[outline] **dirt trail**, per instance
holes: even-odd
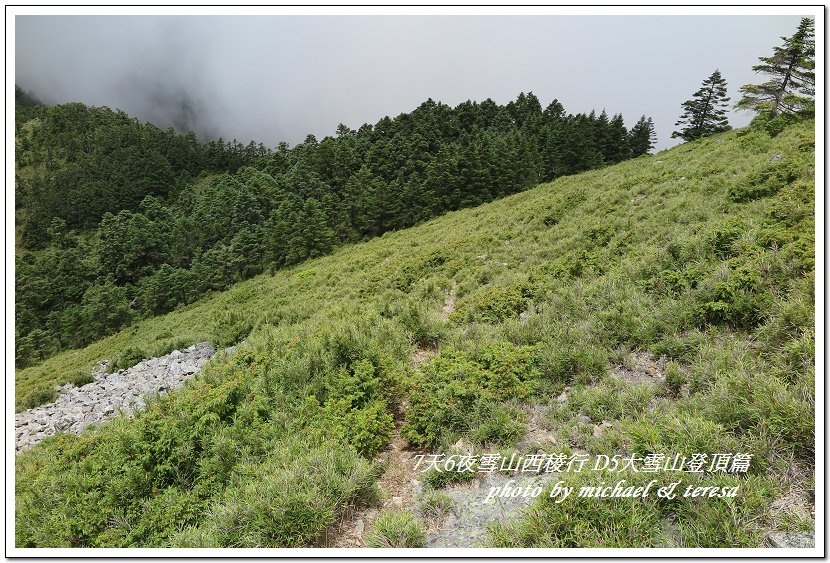
[[[448,319],[449,315],[455,310],[456,296],[456,282],[457,281],[453,280],[445,302],[441,310],[440,314],[443,319]]]
[[[419,472],[414,468],[415,462],[413,456],[419,453],[400,433],[403,422],[403,413],[396,413],[396,427],[392,438],[386,449],[379,454],[378,459],[384,462],[386,468],[377,483],[381,491],[381,506],[361,508],[347,515],[327,534],[326,543],[327,547],[367,547],[365,537],[375,518],[385,509],[406,509],[413,505],[420,490]],[[439,352],[433,349],[419,348],[410,355],[409,361],[411,369],[416,369],[430,358]],[[446,320],[455,308],[456,294],[456,283],[454,279],[440,313],[441,317]]]
[[[328,536],[327,547],[366,547],[365,535],[380,512],[388,508],[401,509],[411,506],[419,488],[418,473],[414,468],[413,455],[418,452],[410,448],[407,440],[400,435],[401,421],[397,421],[394,435],[386,449],[377,457],[385,463],[385,471],[378,480],[378,485],[381,491],[381,502],[380,506],[364,507],[343,518]]]

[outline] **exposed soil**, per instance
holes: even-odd
[[[527,405],[523,408],[527,417],[525,436],[517,443],[516,448],[519,452],[536,453],[536,449],[542,449],[549,452],[555,447],[558,442],[557,438],[551,429],[551,426],[547,419],[549,407],[543,404]]]
[[[770,505],[769,512],[770,521],[767,530],[770,535],[776,534],[777,530],[791,526],[793,522],[815,522],[815,500],[809,491],[813,490],[813,485],[810,481],[811,471],[794,460],[790,463],[788,472],[784,479],[788,489]]]
[[[629,361],[622,365],[617,365],[613,366],[609,373],[610,376],[623,381],[632,385],[653,384],[662,383],[665,379],[665,368],[666,360],[664,357],[656,358],[649,352],[632,351],[629,356]]]
[[[437,355],[437,350],[432,349],[428,349],[420,348],[410,356],[410,366],[413,370],[416,369],[432,357]]]
[[[419,452],[411,448],[407,440],[400,435],[400,420],[388,447],[377,456],[385,465],[385,470],[377,482],[382,493],[380,505],[358,509],[342,519],[328,535],[327,547],[366,547],[365,536],[375,518],[386,508],[405,509],[412,505],[421,484],[417,481],[418,471],[414,469],[415,461],[412,457]]]
[[[456,283],[454,279],[453,281],[445,302],[440,312],[441,317],[444,319],[448,319],[449,315],[455,310],[456,296]]]

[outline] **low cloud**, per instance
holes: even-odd
[[[800,17],[792,16],[666,17],[556,16],[544,17],[465,17],[133,16],[16,16],[15,82],[49,104],[75,101],[121,109],[142,120],[183,131],[193,130],[201,139],[217,138],[260,141],[273,148],[279,141],[301,142],[308,133],[332,136],[339,122],[354,127],[411,110],[429,97],[453,106],[467,99],[508,102],[520,92],[533,91],[545,105],[557,97],[570,113],[607,110],[609,114],[622,113],[630,127],[642,114],[653,116],[657,128],[659,149],[677,143],[669,138],[681,106],[716,67],[722,71],[734,101],[740,85],[758,80],[750,68],[760,56],[769,55],[781,36],[792,34]],[[750,114],[732,112],[732,126],[747,124]]]

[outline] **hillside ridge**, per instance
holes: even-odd
[[[218,348],[247,341],[233,357],[210,361],[194,380],[129,419],[121,417],[77,436],[56,435],[16,456],[17,546],[78,546],[281,547],[325,545],[327,531],[353,510],[377,510],[362,530],[367,545],[396,539],[426,545],[431,517],[446,517],[487,490],[454,473],[424,474],[410,506],[387,506],[377,482],[385,469],[378,462],[396,435],[420,451],[451,454],[455,447],[510,457],[510,452],[609,455],[753,453],[748,473],[684,473],[683,481],[695,486],[739,486],[737,499],[678,498],[671,501],[611,499],[569,503],[566,510],[540,497],[508,521],[493,523],[479,538],[487,545],[505,547],[746,547],[767,545],[772,533],[814,530],[814,267],[814,122],[795,123],[775,137],[750,129],[728,132],[610,167],[565,177],[478,207],[457,211],[233,286],[164,316],[148,319],[86,348],[65,352],[15,374],[17,399],[106,359],[152,356],[155,350],[207,341]],[[574,487],[600,479],[638,484],[650,474],[569,474]]]

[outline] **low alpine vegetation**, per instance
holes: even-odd
[[[238,346],[235,355],[218,354],[186,388],[154,400],[132,419],[121,418],[77,436],[60,434],[16,455],[16,545],[20,547],[321,546],[327,530],[354,507],[377,504],[378,456],[397,429],[423,451],[450,453],[455,446],[478,453],[521,450],[526,434],[550,427],[557,451],[645,456],[651,453],[746,452],[754,454],[750,472],[739,476],[703,474],[686,485],[741,488],[736,498],[616,499],[560,505],[539,497],[522,520],[491,529],[490,543],[501,546],[760,546],[766,530],[810,528],[811,514],[783,518],[771,508],[795,481],[811,495],[815,452],[815,310],[814,122],[793,122],[774,137],[759,127],[706,136],[662,153],[554,181],[473,209],[466,209],[243,282],[166,315],[149,318],[80,350],[62,352],[16,374],[18,406],[48,399],[49,391],[106,358],[130,360],[179,341],[217,341]],[[372,537],[377,545],[424,545],[424,531],[410,513],[379,515]],[[613,377],[636,354],[663,360],[661,377],[641,388]],[[598,480],[649,481],[643,474],[591,473]],[[444,510],[445,501],[435,496],[430,512]],[[456,310],[444,309],[452,292]]]
[[[390,510],[381,514],[373,523],[373,527],[367,536],[367,546],[377,548],[413,548],[424,547],[426,543],[426,533],[424,527],[409,512]]]

